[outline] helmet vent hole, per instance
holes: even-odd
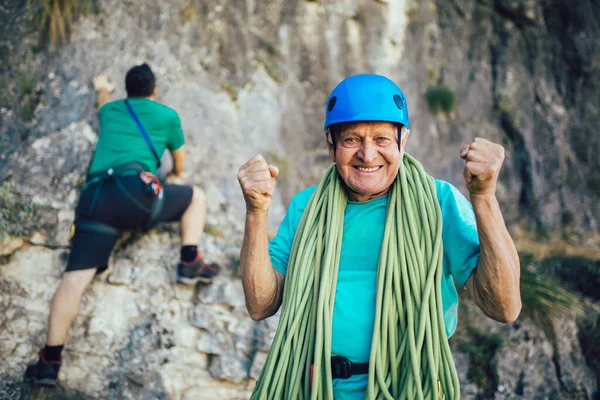
[[[402,98],[397,94],[396,93],[393,97],[395,103],[398,108],[402,110],[403,109],[403,105]]]
[[[337,98],[335,97],[337,96],[333,96],[329,101],[327,108],[329,112],[333,109],[336,103]]]

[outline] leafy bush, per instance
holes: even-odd
[[[454,109],[455,102],[456,98],[455,93],[450,89],[446,87],[442,86],[430,86],[427,90],[425,96],[430,112],[435,115],[443,111],[446,114],[450,114]]]

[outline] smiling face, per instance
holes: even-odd
[[[385,195],[389,190],[398,172],[401,162],[408,134],[407,132],[401,139],[401,145],[398,146],[399,133],[396,125],[385,122],[360,122],[348,125],[335,139],[335,150],[330,144],[330,157],[336,164],[337,171],[346,186],[349,200],[359,202],[368,200]]]

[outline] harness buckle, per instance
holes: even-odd
[[[352,374],[352,364],[350,360],[344,357],[340,356],[332,356],[331,359],[332,377],[340,379],[348,379]]]

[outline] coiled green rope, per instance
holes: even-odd
[[[442,219],[433,178],[425,173],[421,164],[405,152],[402,166],[389,194],[386,222],[377,275],[376,309],[366,399],[460,399],[458,379],[445,333],[441,294],[442,262]],[[333,399],[331,360],[332,320],[341,247],[344,215],[347,199],[334,164],[328,170],[307,205],[299,223],[291,250],[278,329],[268,356],[251,398],[263,400],[282,399]],[[312,388],[310,384],[311,367],[314,363]]]

